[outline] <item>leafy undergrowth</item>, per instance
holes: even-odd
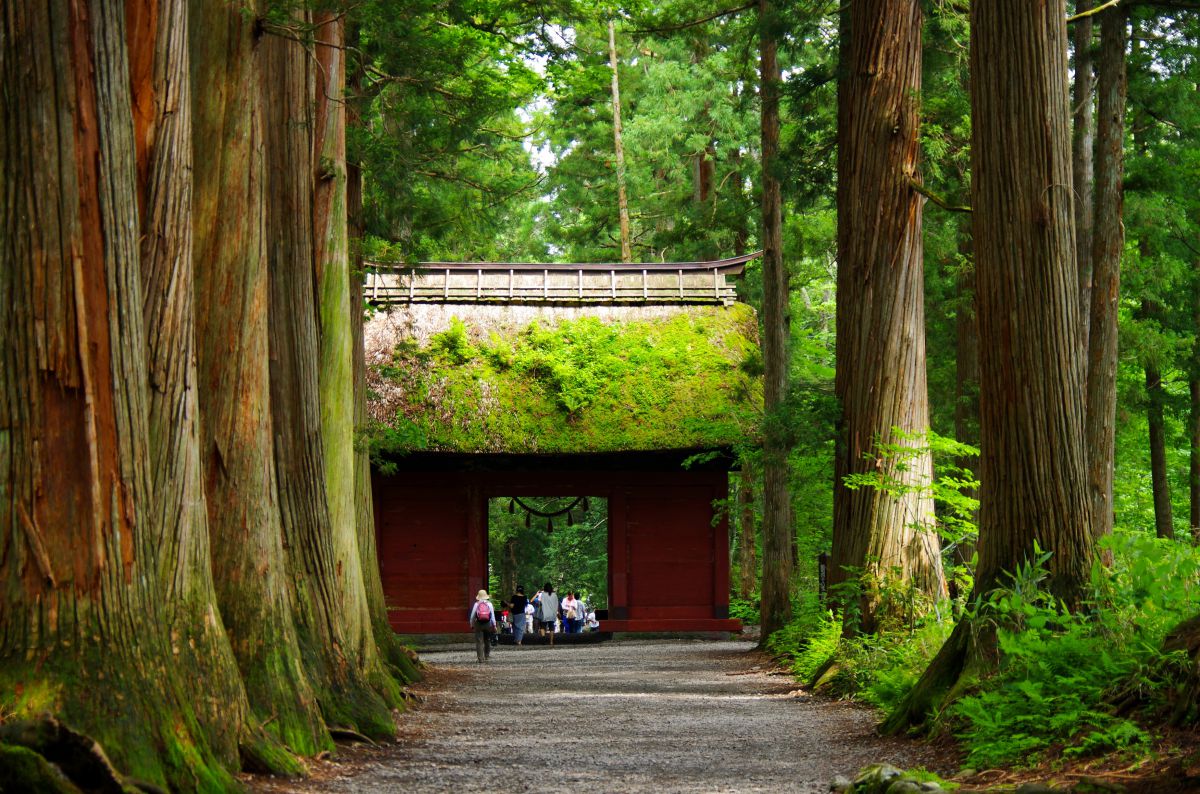
[[[1042,590],[1047,555],[1015,572],[1008,586],[969,606],[962,615],[978,632],[995,632],[999,647],[998,665],[937,716],[937,729],[959,741],[968,767],[975,769],[1077,766],[1102,755],[1129,767],[1163,755],[1162,732],[1150,716],[1171,696],[1169,678],[1161,673],[1187,659],[1161,651],[1164,636],[1181,621],[1200,612],[1200,553],[1193,547],[1137,533],[1119,533],[1101,544],[1113,555],[1111,566],[1096,565],[1087,609],[1071,615]],[[953,627],[945,608],[905,627],[895,627],[873,636],[843,638],[841,617],[829,613],[805,615],[770,638],[769,646],[805,684],[835,696],[856,698],[885,712],[896,706],[916,681]],[[1141,710],[1130,715],[1111,705],[1118,702],[1137,702]]]

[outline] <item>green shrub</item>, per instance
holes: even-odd
[[[1044,590],[1046,552],[1016,570],[1006,586],[973,603],[963,616],[980,632],[995,632],[999,665],[940,715],[940,724],[963,744],[967,765],[977,768],[1030,764],[1046,758],[1053,750],[1068,758],[1114,751],[1145,751],[1154,736],[1142,724],[1107,705],[1119,695],[1136,689],[1137,699],[1152,708],[1168,699],[1171,679],[1155,673],[1181,661],[1160,651],[1164,636],[1179,622],[1200,612],[1200,550],[1144,533],[1121,532],[1100,542],[1101,549],[1112,554],[1112,564],[1094,567],[1087,608],[1072,614]],[[901,703],[953,628],[944,604],[911,628],[897,625],[876,635],[843,638],[841,617],[826,612],[818,622],[803,616],[771,637],[767,647],[786,660],[800,680],[837,696],[853,697],[887,712]]]
[[[1162,686],[1142,673],[1171,662],[1159,651],[1164,637],[1171,628],[1200,609],[1197,589],[1200,554],[1194,548],[1141,533],[1120,532],[1100,542],[1101,549],[1112,552],[1112,566],[1095,565],[1092,580],[1092,595],[1086,609],[1073,615],[1038,588],[1047,556],[1017,572],[1010,586],[994,593],[974,610],[971,620],[995,627],[1001,661],[997,672],[947,710],[946,722],[968,750],[968,765],[989,766],[1033,761],[1055,746],[1067,757],[1147,747],[1152,735],[1131,718],[1116,714],[1109,704],[1118,688],[1143,687],[1142,698],[1152,703],[1168,694],[1156,690]]]

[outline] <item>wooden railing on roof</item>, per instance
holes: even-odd
[[[733,258],[704,262],[640,263],[475,263],[423,262],[414,265],[367,263],[364,288],[366,300],[377,305],[408,303],[587,304],[732,304],[736,299],[735,289],[727,278],[742,274],[746,263],[761,256],[761,251]]]

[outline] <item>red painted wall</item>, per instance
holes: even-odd
[[[486,501],[493,496],[593,495],[609,499],[609,619],[602,630],[627,631],[740,630],[740,622],[727,620],[729,577],[728,525],[724,520],[713,523],[713,501],[727,497],[727,473],[707,471],[636,472],[609,471],[587,472],[537,471],[513,472],[460,472],[411,472],[374,478],[377,541],[382,578],[392,626],[400,633],[442,633],[468,631],[465,616],[476,590],[485,586],[487,567]]]

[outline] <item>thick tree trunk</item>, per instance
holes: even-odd
[[[274,451],[280,509],[296,628],[308,674],[328,725],[352,729],[371,737],[391,737],[395,729],[386,703],[367,681],[358,656],[363,638],[352,634],[363,618],[361,607],[347,592],[351,566],[361,572],[358,554],[349,557],[330,520],[318,369],[321,354],[318,335],[318,305],[314,281],[312,149],[314,73],[308,69],[309,52],[287,37],[268,35],[263,42],[263,87],[266,111],[264,130],[266,157],[266,233],[269,286],[270,403],[274,425]],[[341,528],[347,533],[357,532],[355,524]]]
[[[156,524],[150,441],[148,380],[139,266],[137,172],[123,4],[56,2],[7,3],[0,27],[0,271],[0,485],[0,703],[7,742],[17,739],[25,719],[49,726],[49,713],[101,743],[119,770],[149,782],[183,790],[217,790],[232,786],[226,742],[215,757],[180,680],[195,671],[176,666],[163,607],[166,585],[159,574],[161,527]],[[81,787],[100,785],[100,780],[75,780]]]
[[[1079,605],[1093,557],[1084,453],[1083,369],[1073,231],[1066,54],[1066,14],[1063,0],[975,0],[971,6],[971,58],[973,215],[980,338],[981,488],[979,556],[975,593],[982,596],[1005,583],[1004,573],[1036,558],[1035,546],[1052,553],[1047,563],[1049,591],[1069,606]],[[966,669],[988,657],[987,640],[966,620],[961,621],[919,682],[884,725],[893,732],[922,721],[950,695]]]
[[[1094,92],[1096,83],[1093,65],[1093,18],[1089,16],[1076,20],[1073,29],[1074,53],[1072,172],[1075,198],[1076,252],[1079,286],[1083,353],[1087,355],[1090,331],[1093,231],[1095,218],[1094,201],[1094,151],[1095,133]],[[1094,7],[1095,0],[1076,0],[1075,13],[1083,13]]]
[[[261,735],[247,725],[249,706],[237,664],[217,606],[210,561],[208,521],[201,474],[196,383],[192,242],[192,141],[187,0],[126,0],[135,142],[137,146],[137,187],[141,213],[140,262],[149,376],[149,416],[150,466],[153,495],[148,517],[161,533],[159,565],[167,621],[180,668],[187,671],[182,682],[211,746],[230,770],[239,767],[239,743],[256,746]]]
[[[757,537],[754,506],[754,476],[749,464],[743,463],[738,487],[739,519],[739,536],[738,557],[739,563],[738,594],[743,599],[750,599],[753,594],[757,577],[756,543]]]
[[[615,158],[615,171],[618,195],[619,228],[621,252],[621,261],[627,263],[632,262],[630,223],[626,187],[626,177],[621,120],[621,103],[619,87],[619,65],[615,41],[615,22],[609,19],[608,26],[609,58],[612,75],[611,82],[611,93]]]
[[[315,63],[310,72],[315,82],[313,158],[314,180],[313,216],[314,280],[318,293],[320,343],[318,367],[322,436],[331,533],[343,604],[341,619],[347,654],[391,706],[403,704],[397,681],[385,670],[372,627],[364,574],[365,565],[378,566],[373,554],[367,562],[359,547],[355,438],[355,357],[363,354],[355,346],[354,313],[361,323],[361,304],[352,304],[347,193],[345,28],[342,16],[324,12],[317,14]]]
[[[1098,113],[1095,211],[1096,217],[1093,242],[1090,326],[1086,381],[1086,441],[1089,492],[1093,536],[1111,535],[1113,524],[1112,500],[1116,407],[1116,377],[1118,354],[1118,318],[1120,283],[1120,262],[1124,244],[1122,217],[1123,150],[1126,84],[1125,71],[1126,11],[1121,7],[1102,12],[1098,78],[1099,106]]]
[[[782,256],[782,224],[781,189],[778,173],[780,119],[779,110],[782,78],[777,56],[777,12],[770,0],[759,0],[761,99],[763,295],[763,311],[765,375],[764,396],[765,422],[763,476],[763,551],[761,589],[761,637],[764,644],[773,632],[783,627],[791,618],[790,587],[793,564],[793,532],[788,482],[787,435],[780,409],[786,397],[788,376],[788,342],[790,331],[788,272]]]
[[[197,355],[202,456],[214,578],[221,613],[241,670],[253,715],[295,752],[308,755],[332,747],[302,662],[292,615],[276,488],[269,392],[267,328],[268,290],[265,248],[264,164],[260,72],[261,45],[253,18],[222,1],[191,0],[190,44],[194,85],[204,87],[193,93],[194,163],[194,235]]]
[[[926,373],[921,223],[923,198],[909,184],[916,174],[919,151],[922,16],[919,1],[858,0],[843,12],[842,80],[839,89],[838,174],[838,272],[836,392],[842,404],[842,421],[835,466],[833,546],[829,580],[832,587],[860,575],[869,582],[910,582],[934,601],[946,595],[931,494],[932,458],[928,451],[904,460],[880,456],[877,445],[921,446],[929,427]],[[857,611],[861,631],[874,632],[879,624],[880,591],[873,586],[863,588],[857,609],[845,609],[848,631]],[[843,483],[848,474],[878,473],[899,486],[899,492],[873,488],[848,489]]]

